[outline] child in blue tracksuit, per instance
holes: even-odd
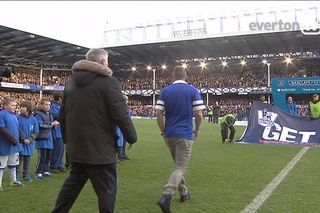
[[[5,167],[8,166],[9,172],[10,182],[10,186],[17,186],[15,187],[25,186],[21,182],[16,180],[16,168],[19,163],[19,153],[21,148],[19,144],[20,138],[19,124],[18,121],[16,113],[15,115],[17,104],[15,100],[10,98],[5,98],[3,101],[3,109],[0,113],[0,191],[3,191],[2,182],[3,175]]]
[[[36,139],[36,144],[35,148],[37,149],[38,153],[38,158],[35,175],[35,179],[43,179],[43,177],[50,177],[53,175],[49,171],[49,164],[53,147],[54,135],[54,129],[59,123],[58,121],[54,120],[51,112],[50,111],[51,103],[50,99],[42,98],[40,102],[40,108],[36,111],[34,116],[38,123],[39,129],[39,133]]]
[[[127,156],[126,151],[126,142],[119,128],[117,126],[117,134],[119,137],[117,144],[118,144],[119,155],[118,156],[118,160],[129,160],[131,159]],[[124,100],[125,98],[127,105],[128,103],[128,96],[124,95]],[[128,108],[128,113],[131,118],[131,112],[129,106]],[[131,143],[128,148],[129,150],[132,146],[132,145]]]
[[[63,161],[64,153],[65,155],[64,143],[62,139],[61,128],[60,130],[60,125],[57,125],[54,130],[55,135],[53,144],[53,148],[50,161],[50,171],[53,173],[57,173],[64,172],[68,171],[63,167],[64,162]],[[54,100],[51,101],[51,105],[50,110],[52,112],[53,118],[54,120],[58,120],[58,117],[60,109],[60,103],[62,99],[62,94],[59,92],[55,92],[53,95]]]
[[[39,132],[39,128],[38,124],[36,120],[32,115],[32,105],[30,101],[23,101],[20,105],[20,113],[18,116],[18,120],[20,129],[23,131],[25,137],[24,141],[20,144],[21,148],[21,150],[19,154],[19,164],[16,169],[16,174],[17,178],[20,182],[20,168],[23,161],[23,179],[30,182],[32,180],[30,176],[30,157],[34,154],[35,140]]]
[[[119,127],[117,125],[116,129],[116,133],[118,137],[117,143],[118,151],[118,162],[119,164],[120,160],[122,160],[122,148],[124,143],[125,143],[123,135]]]

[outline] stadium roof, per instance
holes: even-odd
[[[82,47],[72,44],[67,43],[49,38],[18,30],[3,26],[0,26],[0,58],[7,64],[16,66],[27,67],[41,67],[51,69],[53,68],[58,69],[69,69],[71,64],[80,59],[84,58],[88,48]]]
[[[209,59],[220,60],[227,57],[231,59],[250,58],[260,57],[264,59],[267,58],[276,58],[280,55],[292,54],[294,56],[298,56],[302,54],[302,52],[314,52],[320,49],[320,35],[304,35],[299,31],[295,31],[293,32],[286,32],[268,33],[244,35],[239,35],[224,37],[220,37],[193,39],[179,41],[163,42],[155,43],[113,47],[108,49],[114,54],[118,61],[130,62],[133,66],[135,61],[137,64],[142,63],[146,65],[157,65],[161,66],[161,64],[180,63],[189,59],[195,59],[198,61],[202,59]]]
[[[251,57],[257,56],[270,57],[274,57],[281,53],[290,53],[313,52],[318,50],[320,46],[320,36],[308,35],[304,35],[299,31],[287,32],[269,33],[206,38],[171,41],[143,44],[120,46],[106,48],[110,54],[109,58],[110,66],[114,69],[129,69],[133,66],[140,66],[150,65],[159,67],[163,64],[177,64],[184,60],[195,59],[210,59],[229,56],[230,57],[242,56]],[[41,36],[0,25],[0,57],[5,60],[5,64],[26,67],[34,67],[46,69],[59,69],[64,70],[69,69],[76,60],[84,59],[86,52],[90,49]]]

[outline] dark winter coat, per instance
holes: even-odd
[[[82,60],[75,63],[72,68],[73,73],[71,81],[65,87],[59,115],[59,120],[61,127],[63,140],[67,146],[68,156],[71,162],[76,162],[86,164],[92,164],[96,165],[116,163],[117,143],[116,126],[118,126],[123,134],[126,141],[131,144],[137,142],[137,136],[135,128],[128,114],[126,102],[121,91],[118,81],[112,77],[112,69],[97,63],[85,60]]]

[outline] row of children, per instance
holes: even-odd
[[[3,108],[0,112],[0,191],[3,191],[2,182],[4,170],[8,166],[10,182],[9,186],[25,186],[21,182],[20,174],[21,174],[20,168],[23,162],[22,179],[26,181],[32,181],[30,174],[30,158],[34,153],[34,149],[37,149],[38,157],[35,174],[35,179],[41,179],[44,177],[51,177],[52,175],[49,171],[56,173],[68,171],[63,167],[64,145],[59,124],[57,120],[60,108],[61,94],[55,92],[53,101],[45,98],[41,99],[39,108],[33,113],[32,105],[30,101],[24,101],[20,103],[20,113],[16,115],[17,103],[14,99],[9,98],[5,98],[2,103]]]

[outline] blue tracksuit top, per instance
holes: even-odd
[[[50,109],[53,116],[54,121],[55,120],[59,120],[58,119],[60,108],[60,104],[56,101],[52,100],[51,102],[51,106]],[[59,125],[55,127],[55,135],[56,139],[62,139],[61,129],[60,128],[60,123]]]
[[[19,124],[18,122],[17,115],[11,113],[4,109],[1,111],[0,112],[0,127],[3,127],[7,129],[14,137],[18,142],[19,143]],[[6,139],[1,135],[0,136],[0,156],[5,156],[16,153],[20,152],[20,145],[14,146]]]
[[[118,147],[122,147],[125,142],[124,137],[119,127],[117,125],[116,130],[116,134],[118,135],[119,139],[117,141],[117,145]],[[131,112],[129,108],[128,109],[128,113],[131,118]]]
[[[39,125],[35,118],[33,116],[19,115],[18,116],[18,120],[20,129],[24,132],[25,136],[25,139],[29,138],[33,133],[39,133]],[[21,148],[20,155],[29,156],[33,155],[34,154],[35,140],[30,140],[30,144],[27,145],[22,143],[20,144]]]

